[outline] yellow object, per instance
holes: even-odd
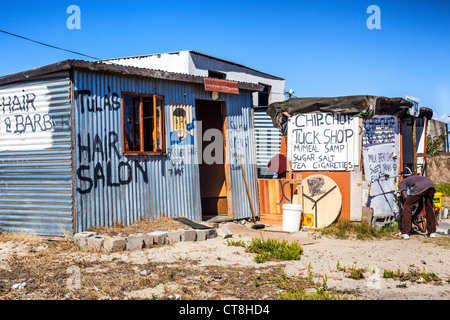
[[[436,207],[439,207],[440,210],[442,210],[442,199],[443,193],[439,192],[436,192],[434,196],[433,201]]]
[[[314,215],[312,214],[303,214],[304,222],[303,220],[303,225],[306,226],[312,226],[310,227],[314,226]]]

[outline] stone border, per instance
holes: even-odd
[[[179,230],[159,231],[148,233],[131,234],[127,237],[109,236],[98,235],[97,233],[87,231],[75,234],[73,237],[74,244],[80,248],[86,248],[93,249],[97,251],[105,251],[110,252],[143,250],[141,249],[187,241],[193,242],[206,240],[216,238],[218,235],[216,229],[177,229]]]

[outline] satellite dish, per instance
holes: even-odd
[[[323,228],[332,224],[338,217],[341,211],[342,205],[342,196],[338,185],[330,177],[320,174],[314,174],[302,180],[303,194],[303,214],[312,214],[314,218],[314,228]]]

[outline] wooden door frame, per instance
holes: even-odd
[[[224,143],[224,160],[225,178],[227,197],[227,214],[228,218],[233,219],[233,201],[231,183],[231,178],[230,155],[229,145],[228,132],[228,126],[227,119],[228,121],[226,103],[220,100],[221,104],[222,123],[223,123],[222,131]]]
[[[225,101],[220,101],[204,99],[195,99],[195,103],[197,106],[197,102],[200,101],[208,103],[220,103],[220,107],[222,124],[223,145],[224,151],[224,165],[226,190],[227,202],[227,216],[229,219],[233,219],[233,200],[231,184],[231,176],[230,157],[229,142],[228,138],[227,107]],[[198,120],[197,111],[197,107],[195,109],[196,117]],[[200,196],[201,199],[201,193]]]

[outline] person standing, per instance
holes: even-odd
[[[427,228],[427,237],[434,238],[436,237],[436,218],[433,207],[433,200],[435,192],[435,184],[430,179],[423,176],[411,176],[406,178],[399,183],[399,191],[401,191],[403,198],[406,200],[403,206],[402,223],[401,232],[395,236],[405,239],[409,239],[409,234],[411,230],[412,212],[416,205],[421,199],[425,199],[425,205]],[[410,189],[410,195],[407,194],[407,189]]]

